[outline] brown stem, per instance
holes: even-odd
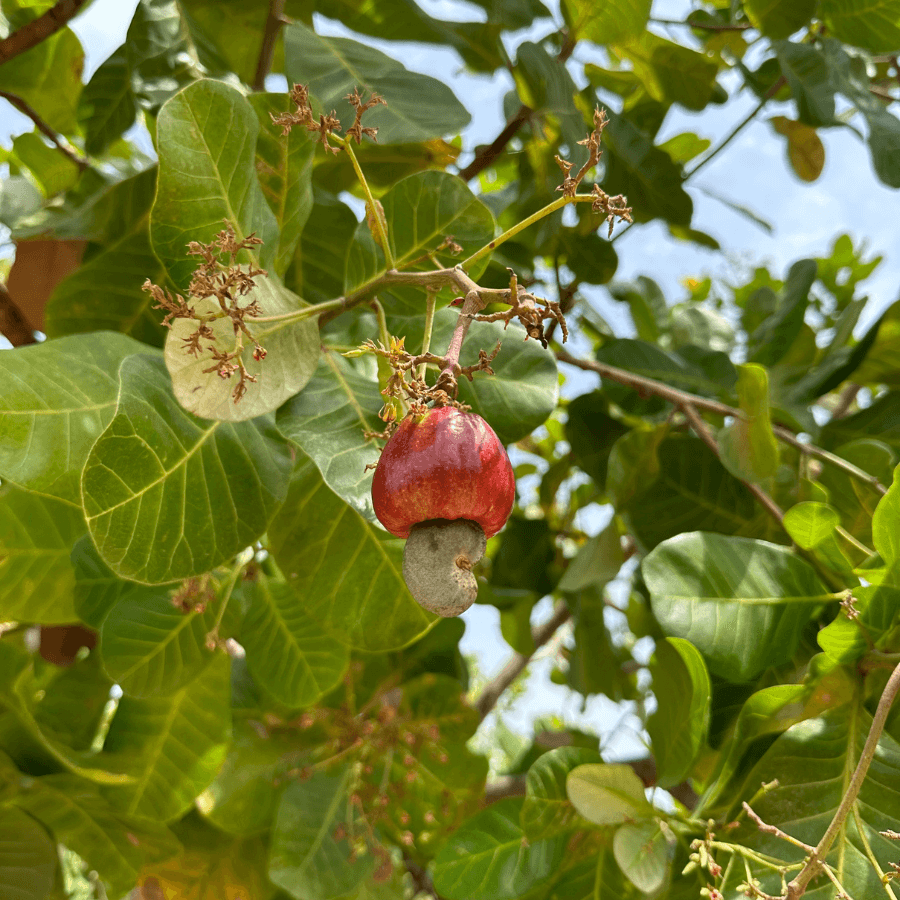
[[[839,419],[846,416],[856,397],[862,386],[862,385],[852,382],[847,384],[845,388],[839,396],[837,403],[832,412],[832,419]]]
[[[266,22],[257,66],[252,87],[256,91],[263,91],[265,87],[265,79],[271,68],[273,60],[276,42],[284,22],[284,15],[285,0],[270,0],[269,10]]]
[[[753,27],[750,23],[726,23],[722,24],[710,23],[694,23],[687,20],[675,20],[669,19],[651,18],[650,22],[663,25],[686,26],[699,30],[714,32],[719,32],[740,31],[747,30]]]
[[[571,611],[566,603],[561,601],[556,606],[550,619],[545,623],[535,628],[532,633],[534,648],[529,654],[514,653],[502,670],[485,687],[474,705],[483,720],[493,708],[502,694],[524,669],[537,650],[549,641],[560,627],[571,618]]]
[[[798,874],[788,885],[786,900],[798,900],[804,894],[809,883],[820,871],[829,851],[857,798],[870,766],[892,705],[900,689],[900,664],[892,672],[882,694],[860,757],[841,802],[826,832]]]
[[[416,893],[416,897],[420,894],[426,894],[434,900],[443,900],[435,889],[432,879],[427,870],[416,862],[408,853],[404,851],[403,856],[403,860],[404,866],[411,877]]]
[[[32,120],[37,128],[68,158],[82,171],[89,167],[89,161],[70,146],[44,121],[36,110],[22,98],[6,91],[0,90],[0,95],[26,116]]]
[[[27,320],[11,296],[5,284],[0,281],[0,331],[14,347],[37,343],[34,332]]]
[[[5,62],[37,45],[65,26],[78,12],[87,0],[61,0],[40,16],[14,32],[0,42],[0,64]]]

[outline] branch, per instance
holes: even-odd
[[[27,320],[11,296],[5,284],[0,281],[0,331],[9,341],[15,347],[36,343],[34,332]]]
[[[36,110],[22,98],[6,91],[0,90],[0,95],[26,116],[32,120],[37,128],[68,158],[82,171],[88,168],[90,164],[88,160],[82,156],[68,144],[44,121]]]
[[[87,0],[61,0],[40,16],[0,41],[0,65],[34,47],[64,27],[78,12]]]
[[[481,695],[474,704],[483,720],[494,707],[502,694],[506,689],[525,668],[537,650],[549,641],[560,627],[571,618],[571,611],[566,603],[561,601],[556,606],[550,619],[545,623],[533,629],[532,635],[535,649],[529,654],[514,653],[499,674],[486,685]]]
[[[275,46],[282,27],[285,23],[284,15],[285,0],[270,0],[269,10],[266,22],[257,66],[252,87],[256,91],[263,91],[265,87],[265,79],[271,68],[274,55]]]
[[[651,18],[649,21],[656,24],[675,26],[686,26],[698,30],[714,32],[744,31],[754,27],[749,23],[718,24],[712,23],[699,23],[691,22],[690,19],[684,20],[678,20],[655,18]]]
[[[741,410],[720,402],[672,388],[660,382],[611,366],[591,360],[583,360],[561,350],[555,354],[558,360],[588,371],[596,372],[600,376],[635,389],[640,393],[658,396],[681,408],[688,404],[699,410],[704,410],[719,416],[743,417]],[[802,453],[816,457],[842,470],[852,477],[869,485],[883,495],[888,490],[877,478],[823,449],[801,441],[788,428],[773,424],[773,432],[778,439],[794,447]]]
[[[501,155],[510,141],[525,123],[529,121],[534,111],[523,103],[519,109],[506,124],[504,128],[490,145],[479,147],[472,162],[458,173],[463,180],[469,181],[490,165]],[[560,63],[565,63],[573,51],[577,41],[569,34],[556,58]]]
[[[420,865],[405,851],[403,853],[403,860],[404,866],[411,877],[416,891],[416,896],[422,893],[426,894],[434,900],[443,900],[435,889],[432,879],[427,870]]]

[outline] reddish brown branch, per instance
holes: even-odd
[[[56,4],[40,16],[14,32],[0,42],[0,65],[14,57],[31,49],[64,27],[78,12],[87,0],[60,0]]]
[[[254,91],[263,91],[265,87],[265,78],[270,72],[274,56],[275,46],[282,27],[285,21],[284,15],[285,0],[270,0],[269,10],[265,26],[253,87]]]
[[[26,116],[31,119],[40,132],[46,136],[54,145],[82,171],[89,167],[89,162],[61,138],[49,125],[30,104],[20,97],[6,91],[0,90],[0,95]]]

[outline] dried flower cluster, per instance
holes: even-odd
[[[594,128],[589,136],[577,144],[588,146],[589,158],[573,177],[571,174],[574,164],[558,156],[554,157],[565,177],[563,183],[556,188],[568,197],[576,196],[578,186],[586,175],[599,161],[602,155],[601,142],[603,132],[608,124],[608,118],[604,110],[596,108],[593,117]],[[612,236],[615,219],[632,223],[632,209],[626,206],[627,200],[622,194],[611,197],[601,190],[597,184],[592,191],[593,200],[592,211],[604,213],[609,224],[608,237]]]
[[[321,114],[316,118],[311,105],[308,86],[295,83],[289,95],[297,108],[294,113],[270,114],[273,123],[282,127],[282,135],[288,135],[294,126],[303,125],[308,131],[318,133],[317,142],[322,144],[329,153],[338,154],[341,148],[333,146],[328,142],[328,136],[340,132],[342,127],[335,110],[326,115]],[[366,110],[378,105],[387,105],[383,97],[375,93],[366,102],[356,89],[351,93],[344,98],[355,108],[356,112],[354,124],[348,129],[347,136],[360,144],[364,135],[377,141],[377,127],[362,126],[361,119]]]
[[[214,364],[203,372],[215,372],[223,379],[229,378],[237,371],[239,379],[232,395],[236,404],[246,392],[248,383],[257,381],[256,377],[248,373],[242,360],[245,336],[254,345],[253,358],[258,361],[265,359],[266,352],[246,324],[246,320],[260,316],[262,312],[256,299],[242,306],[240,300],[253,290],[256,277],[268,275],[266,271],[251,265],[243,266],[237,262],[238,253],[263,242],[253,235],[238,241],[233,226],[226,220],[224,229],[217,234],[209,244],[193,241],[188,244],[188,254],[202,259],[193,275],[187,292],[192,301],[215,298],[220,308],[218,312],[202,315],[182,297],[146,280],[142,288],[156,301],[152,308],[166,310],[163,325],[170,328],[173,320],[181,318],[197,321],[197,328],[183,340],[186,352],[198,357],[205,348],[212,354]],[[233,351],[223,350],[215,345],[216,336],[209,323],[222,318],[231,319],[236,341]],[[211,341],[204,348],[202,341]]]

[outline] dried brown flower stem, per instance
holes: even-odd
[[[352,142],[349,135],[343,142],[343,147],[350,159],[361,186],[365,194],[367,209],[378,210],[377,202],[374,197],[352,147]],[[389,270],[396,268],[383,217],[376,213],[371,217],[376,226],[378,242],[384,254],[386,266]]]

